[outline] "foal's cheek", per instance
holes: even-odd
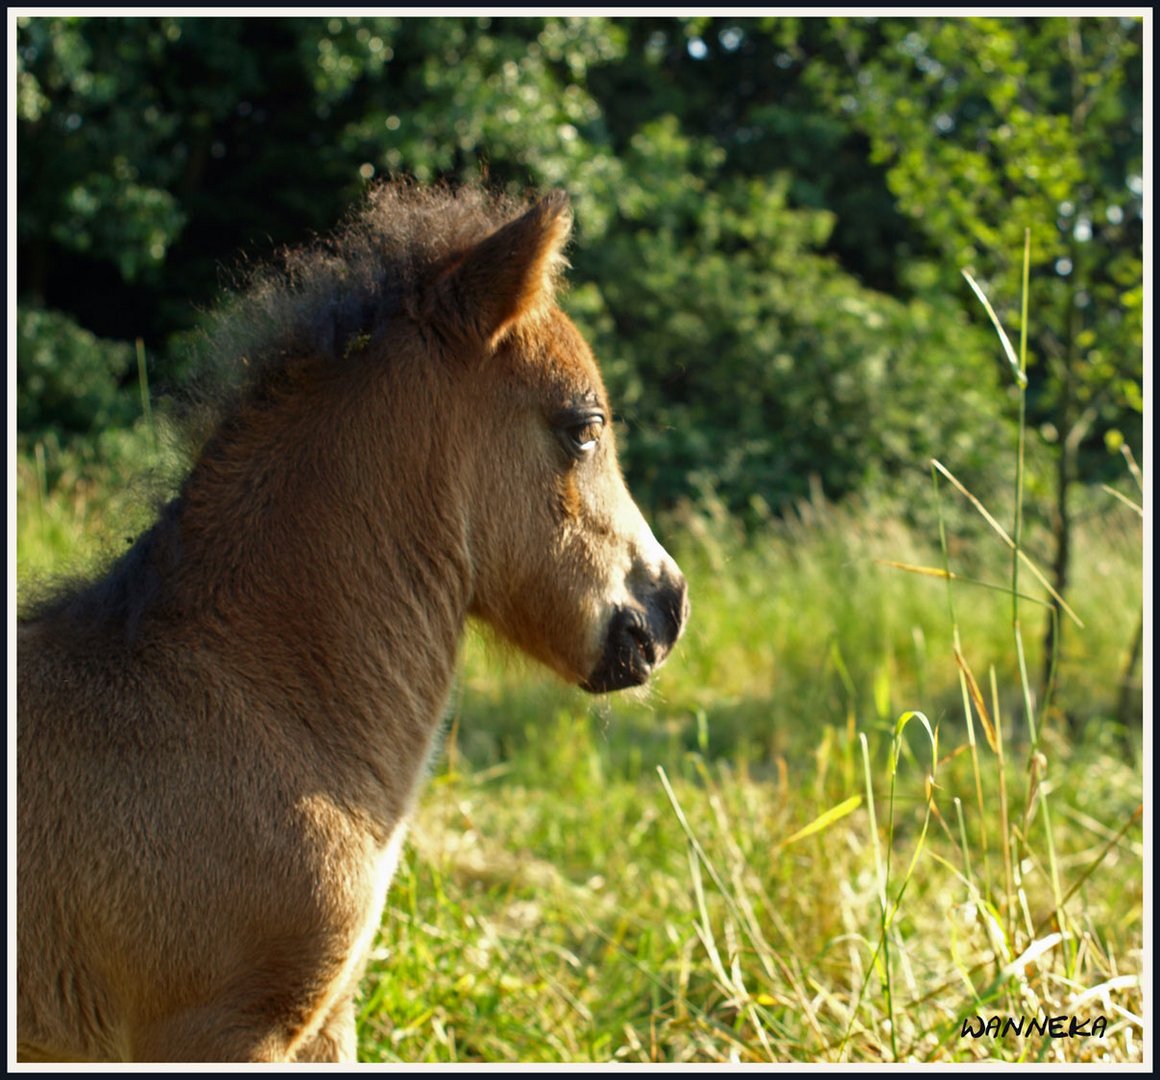
[[[557,507],[559,515],[565,523],[575,523],[580,518],[582,510],[582,500],[579,486],[574,471],[570,470],[559,476],[556,484],[557,494]]]

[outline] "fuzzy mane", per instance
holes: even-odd
[[[423,187],[399,180],[377,185],[334,233],[304,247],[283,249],[276,261],[245,274],[238,290],[222,302],[201,345],[186,418],[197,446],[245,402],[280,377],[288,362],[341,363],[353,352],[374,343],[387,332],[389,323],[442,267],[527,210],[531,202],[469,186],[453,189],[446,185]]]

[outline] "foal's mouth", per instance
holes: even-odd
[[[644,610],[634,607],[625,607],[617,610],[612,619],[605,640],[603,654],[594,672],[579,685],[589,693],[606,693],[644,684],[667,657],[683,629],[689,608],[684,582],[672,595],[655,598]]]
[[[625,608],[615,614],[606,638],[604,652],[596,669],[581,686],[590,693],[604,693],[640,685],[646,682],[663,656],[658,654],[658,649],[650,634],[643,614],[633,609]]]

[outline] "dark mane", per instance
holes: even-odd
[[[95,648],[106,646],[115,648],[135,642],[145,614],[164,599],[165,572],[175,567],[179,559],[179,534],[175,524],[180,508],[180,499],[174,499],[162,508],[157,519],[127,550],[108,565],[102,563],[92,575],[36,582],[24,589],[19,615],[20,622],[48,619],[64,620],[78,640],[86,640]]]
[[[401,180],[375,186],[335,233],[308,246],[284,250],[276,262],[248,273],[239,291],[221,304],[203,344],[196,383],[197,433],[203,436],[226,420],[241,403],[280,377],[288,361],[340,362],[362,347],[375,344],[407,301],[437,268],[526,210],[527,202],[468,186],[456,190],[449,187],[421,188]]]
[[[470,186],[455,190],[448,187],[422,188],[398,180],[377,186],[334,234],[303,248],[283,250],[278,261],[250,272],[239,290],[221,303],[200,346],[191,386],[174,405],[193,461],[210,437],[227,429],[247,403],[265,395],[282,377],[289,361],[334,365],[387,334],[390,320],[440,266],[523,212],[528,203]],[[29,583],[22,589],[21,622],[53,617],[71,619],[78,629],[132,641],[145,613],[162,600],[164,570],[174,568],[179,560],[177,523],[179,498],[161,507],[154,524],[120,558],[102,564],[90,575]]]

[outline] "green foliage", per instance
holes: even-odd
[[[576,312],[588,324],[628,427],[628,471],[648,499],[668,506],[682,495],[716,487],[734,511],[761,504],[780,509],[820,484],[830,496],[891,492],[921,504],[927,489],[925,461],[939,447],[950,448],[975,478],[981,478],[1004,429],[987,406],[997,373],[982,339],[944,301],[899,301],[861,286],[819,249],[830,234],[832,214],[789,207],[786,176],[765,183],[720,174],[721,155],[712,144],[686,138],[670,116],[645,127],[633,141],[617,203],[620,216],[603,240],[577,253],[577,273],[592,280],[604,303]]]
[[[124,280],[132,283],[144,274],[155,274],[185,221],[175,193],[169,189],[178,175],[171,155],[164,152],[177,124],[174,115],[159,108],[153,77],[169,44],[180,38],[181,28],[177,20],[143,20],[135,33],[120,36],[116,20],[67,18],[24,18],[19,21],[18,98],[21,195],[18,223],[22,240],[49,239],[64,249],[113,263]]]
[[[913,506],[934,445],[986,495],[999,481],[991,448],[1006,445],[1005,421],[985,420],[973,403],[990,388],[1001,364],[957,273],[969,263],[1009,325],[1023,227],[1034,232],[1031,420],[1046,447],[1077,446],[1072,475],[1091,478],[1107,468],[1106,437],[1139,448],[1141,392],[1141,35],[1139,20],[469,17],[103,18],[23,16],[17,23],[18,285],[22,305],[61,311],[102,339],[145,340],[160,382],[184,378],[184,341],[221,286],[222,268],[331,227],[371,180],[394,174],[570,189],[578,212],[570,308],[594,338],[625,418],[628,478],[647,503],[660,506],[715,488],[732,508],[786,507],[817,478],[828,495],[898,496]],[[47,400],[24,408],[41,415],[63,406]],[[1033,491],[1046,491],[1048,472],[1032,475]]]
[[[63,313],[18,307],[16,332],[17,348],[17,423],[19,431],[31,440],[51,432],[66,440],[79,435],[92,436],[130,424],[140,408],[121,386],[133,363],[133,350],[128,344],[95,337]]]
[[[1001,318],[1014,328],[1024,230],[1032,234],[1031,418],[1048,444],[1089,442],[1099,468],[1104,431],[1119,424],[1139,447],[1143,332],[1139,288],[1142,277],[1142,22],[1137,18],[1068,18],[1023,21],[997,18],[891,20],[871,30],[861,22],[835,24],[835,33],[852,59],[849,77],[814,68],[809,77],[830,82],[829,90],[870,138],[873,160],[886,165],[889,185],[901,208],[933,244],[940,288],[953,293],[957,269],[967,267],[989,283],[988,295],[1002,298]]]
[[[314,80],[323,108],[354,116],[342,126],[339,142],[349,160],[362,162],[359,175],[403,172],[425,181],[448,175],[470,178],[482,162],[496,180],[533,181],[541,185],[563,185],[576,191],[585,218],[584,192],[615,164],[599,152],[602,107],[584,90],[588,67],[622,60],[624,32],[607,18],[493,19],[485,18],[456,20],[334,19],[324,25],[315,20],[301,23],[306,37],[317,41],[318,71]],[[378,92],[381,79],[392,86],[389,96]]]

